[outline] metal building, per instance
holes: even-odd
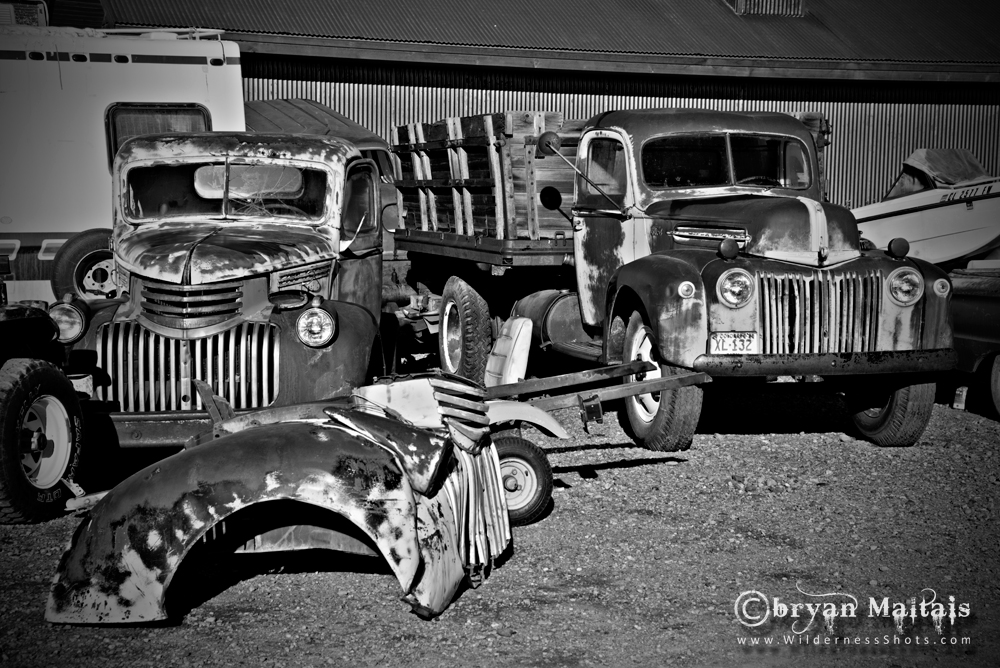
[[[833,125],[832,144],[826,151],[830,200],[855,207],[882,198],[902,160],[918,147],[962,147],[973,151],[991,173],[1000,173],[1000,9],[1000,4],[978,0],[729,0],[618,0],[610,1],[504,0],[488,3],[463,0],[382,0],[375,2],[332,0],[176,0],[166,3],[143,0],[102,0],[106,26],[218,27],[241,46],[246,98],[308,97],[323,102],[388,138],[391,125],[509,109],[547,109],[580,119],[607,109],[664,106],[703,107],[733,110],[823,111]]]

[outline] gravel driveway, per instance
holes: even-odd
[[[612,415],[585,434],[572,411],[558,415],[573,433],[569,442],[538,438],[550,455],[557,486],[553,511],[532,526],[515,529],[513,553],[481,588],[467,591],[442,615],[429,623],[409,613],[395,579],[378,559],[333,560],[322,551],[279,555],[234,555],[186,579],[180,593],[189,612],[175,624],[157,627],[72,627],[48,625],[43,619],[44,598],[59,557],[80,519],[68,517],[39,526],[0,527],[0,665],[5,666],[631,666],[761,665],[774,666],[1000,666],[1000,595],[998,525],[1000,423],[938,404],[922,442],[910,449],[881,449],[843,435],[843,406],[802,386],[781,384],[754,390],[735,407],[735,396],[710,395],[692,450],[671,456],[633,448]],[[956,620],[944,619],[940,636],[930,615],[921,616],[920,601],[948,602],[954,596]],[[831,631],[822,616],[791,604],[835,603]],[[897,633],[891,605],[898,602],[909,608],[913,597],[916,611]],[[736,601],[742,595],[744,619],[737,619]],[[858,601],[854,617],[843,604]]]

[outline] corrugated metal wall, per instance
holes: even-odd
[[[300,97],[314,99],[327,105],[388,138],[390,127],[408,122],[437,120],[448,116],[467,115],[515,109],[562,111],[567,118],[585,118],[609,109],[656,107],[700,107],[736,111],[822,111],[830,120],[833,130],[827,156],[829,198],[834,202],[854,208],[881,199],[898,172],[901,161],[915,149],[923,147],[952,147],[972,150],[990,173],[1000,175],[1000,105],[994,102],[953,104],[913,102],[824,101],[810,93],[808,101],[609,95],[589,93],[550,93],[521,90],[489,90],[469,88],[248,78],[243,81],[247,100]],[[877,89],[870,98],[878,99]]]

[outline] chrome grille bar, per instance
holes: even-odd
[[[192,389],[194,380],[204,380],[236,409],[265,407],[273,403],[277,395],[280,354],[280,342],[276,327],[267,323],[246,323],[206,338],[188,341],[167,338],[133,323],[110,323],[101,326],[97,333],[98,363],[111,377],[110,385],[98,388],[97,395],[103,401],[117,402],[122,412],[185,410],[202,410],[201,398]]]
[[[762,354],[801,354],[871,352],[877,350],[878,317],[881,309],[882,275],[879,271],[853,272],[814,272],[807,274],[780,274],[765,272],[758,274],[760,334]]]

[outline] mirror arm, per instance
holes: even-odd
[[[554,146],[550,140],[546,146],[552,152],[551,154],[559,157],[593,187],[617,209],[624,216],[626,215],[620,205],[616,202],[599,186],[595,183],[567,158],[558,151],[559,146]]]

